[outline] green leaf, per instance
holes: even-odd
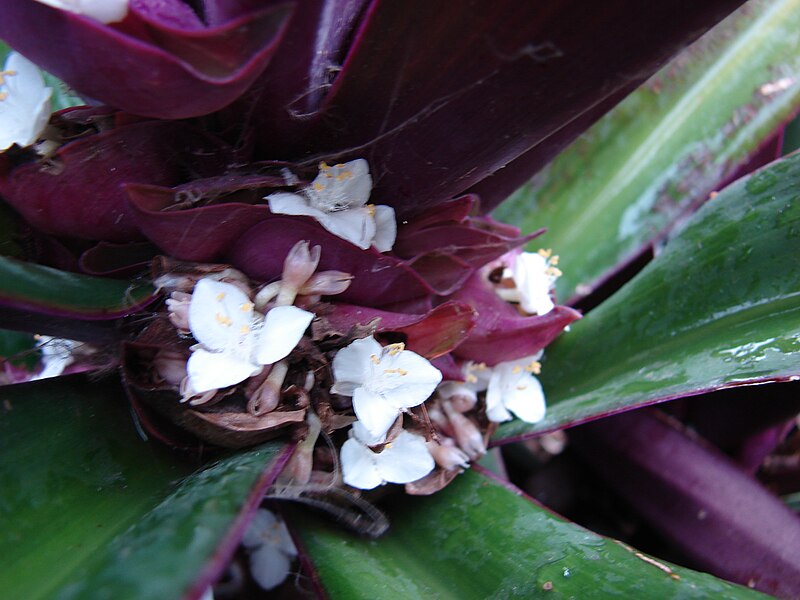
[[[3,597],[31,600],[42,598],[96,598],[133,599],[180,598],[197,580],[199,573],[208,566],[233,528],[241,527],[241,506],[258,500],[265,470],[275,461],[283,445],[273,444],[226,458],[192,475],[200,464],[178,460],[177,455],[153,442],[144,442],[136,433],[123,391],[117,381],[90,382],[78,376],[0,388],[0,522],[0,553],[3,557],[0,582]]]
[[[387,507],[393,525],[387,535],[376,541],[368,541],[303,516],[290,522],[299,530],[303,543],[330,598],[374,600],[404,598],[613,598],[760,598],[760,594],[690,570],[655,561],[618,542],[597,535],[564,520],[526,498],[517,491],[473,471],[466,472],[444,490],[430,497],[396,497]]]
[[[40,354],[36,349],[36,342],[33,335],[15,331],[0,329],[0,364],[4,359],[13,365],[23,367],[29,370],[33,370],[40,358]]]
[[[138,310],[151,299],[155,291],[149,284],[136,284],[126,281],[114,280],[61,271],[55,269],[0,256],[0,305],[20,309],[81,319],[111,319],[130,314]]]
[[[686,228],[644,270],[547,349],[541,378],[549,404],[546,420],[532,426],[517,421],[502,425],[496,435],[501,438],[551,429],[654,402],[734,385],[799,378],[800,374],[800,202],[800,154],[794,154],[730,186],[694,214]]]
[[[676,59],[600,121],[495,213],[500,220],[519,224],[526,232],[547,226],[548,232],[535,240],[535,248],[550,247],[560,256],[564,274],[556,285],[559,299],[585,295],[616,267],[635,257],[641,248],[658,238],[691,205],[704,200],[725,178],[730,176],[800,105],[800,0],[752,1]]]

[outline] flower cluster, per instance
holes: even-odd
[[[143,234],[163,255],[154,259],[155,283],[167,297],[161,315],[127,345],[123,358],[124,377],[143,424],[176,443],[159,423],[164,417],[212,443],[239,448],[287,431],[302,441],[290,471],[299,484],[307,483],[316,471],[328,471],[346,485],[367,490],[386,483],[405,484],[409,493],[432,493],[483,454],[494,424],[516,417],[534,423],[545,416],[544,394],[536,378],[543,347],[580,315],[553,302],[553,284],[560,273],[550,252],[529,253],[520,250],[532,237],[477,213],[477,199],[466,195],[399,219],[393,206],[372,201],[373,179],[366,159],[320,164],[314,176],[304,167],[263,164],[218,175],[195,162],[191,184],[173,186],[171,171],[155,158],[136,164],[136,177],[152,180],[145,186],[113,179],[99,185],[113,198],[125,191],[118,207],[91,221],[116,241],[133,241]],[[113,162],[119,149],[135,143],[146,152],[160,146],[155,137],[167,135],[192,148],[194,155],[222,155],[234,162],[235,149],[181,124],[116,120],[104,110],[81,109],[54,117],[47,132],[55,140],[79,139],[51,150],[60,178],[79,176],[87,159],[82,152],[103,153]],[[8,143],[31,147],[42,136],[44,103],[49,97],[35,68],[13,54],[3,76],[21,85],[9,87],[6,117],[16,119],[19,132]],[[12,204],[29,177],[42,195],[16,207],[34,222],[42,216],[36,204],[47,201],[36,164],[24,161],[0,182]],[[100,6],[91,2],[46,3],[105,23],[128,19],[128,2]],[[83,222],[74,230],[66,219],[46,223],[52,232],[94,237]],[[81,265],[101,263],[108,248],[97,247],[81,256]],[[320,436],[335,443],[327,448],[317,442]],[[102,145],[81,147],[81,139]],[[97,133],[90,128],[105,120]]]
[[[555,314],[552,297],[554,259],[513,249],[527,238],[495,244],[494,255],[478,257],[464,287],[436,295],[434,286],[423,287],[421,297],[373,308],[362,303],[382,263],[399,270],[401,281],[428,284],[435,272],[399,258],[410,240],[425,233],[424,223],[412,222],[398,229],[392,208],[367,205],[372,185],[366,160],[359,159],[331,167],[322,162],[318,175],[308,184],[294,183],[296,191],[265,194],[272,220],[290,218],[293,229],[315,233],[316,245],[304,238],[294,242],[283,258],[279,277],[269,281],[254,275],[251,263],[217,264],[160,260],[155,281],[167,296],[164,317],[149,325],[126,350],[126,378],[144,422],[153,423],[148,410],[166,416],[210,442],[235,447],[251,444],[290,428],[301,443],[287,471],[294,485],[327,476],[353,488],[370,489],[388,483],[405,484],[408,493],[423,494],[435,492],[485,452],[494,424],[517,417],[532,423],[544,418],[545,399],[537,378],[543,346],[572,319]],[[476,221],[460,231],[486,238],[486,224]],[[426,217],[439,230],[454,217],[448,213]],[[334,237],[319,239],[319,230],[301,229],[308,218]],[[508,310],[505,323],[491,320],[500,306]],[[498,352],[496,345],[504,339],[513,343]]]

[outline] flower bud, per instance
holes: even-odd
[[[180,331],[187,332],[190,330],[189,317],[189,309],[192,295],[184,292],[174,291],[166,301],[166,305],[169,312],[169,318],[171,323]]]
[[[258,291],[255,297],[254,304],[256,309],[263,312],[269,303],[280,293],[281,287],[281,281],[277,281],[265,285]]]
[[[453,471],[462,468],[468,468],[469,464],[469,457],[460,449],[456,446],[454,441],[450,438],[442,437],[440,443],[433,441],[426,442],[426,446],[436,462],[439,466],[447,470]]]
[[[444,401],[444,408],[453,430],[455,438],[459,446],[472,460],[476,460],[486,452],[486,447],[481,433],[476,425],[469,419],[453,408],[449,401]]]
[[[288,361],[282,360],[273,365],[266,379],[253,392],[249,394],[245,392],[248,397],[247,409],[252,415],[259,416],[271,412],[276,409],[280,402],[281,398],[281,391],[285,377],[288,371]]]
[[[298,444],[296,449],[286,466],[281,472],[278,478],[278,483],[285,484],[305,485],[310,482],[312,472],[314,448],[321,431],[321,421],[310,409],[307,414],[306,419],[308,426],[308,432],[306,438]]]
[[[281,283],[281,288],[276,302],[277,306],[292,305],[298,292],[306,283],[313,274],[318,265],[321,253],[321,246],[315,246],[309,250],[309,241],[300,241],[294,245],[285,259]]]
[[[340,271],[331,270],[317,273],[311,276],[304,286],[299,290],[299,294],[306,295],[333,295],[343,293],[349,286],[353,278],[351,274]]]
[[[160,378],[165,382],[173,386],[178,389],[187,375],[186,367],[187,361],[186,357],[180,352],[164,349],[159,349],[153,360],[153,367]]]

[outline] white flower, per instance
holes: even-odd
[[[265,590],[270,590],[281,584],[289,574],[292,561],[297,555],[297,549],[283,521],[270,511],[265,509],[259,509],[244,535],[241,543],[249,551],[251,572],[258,585]]]
[[[287,356],[299,342],[314,316],[309,312],[293,306],[282,306],[271,309],[264,317],[254,310],[254,305],[243,291],[234,285],[205,278],[199,281],[194,289],[189,308],[189,323],[192,334],[203,347],[195,346],[187,365],[189,392],[187,396],[233,385],[259,373],[264,365],[273,364]]]
[[[17,52],[11,52],[7,58],[3,70],[0,74],[0,151],[5,150],[15,144],[24,147],[35,143],[49,120],[51,110],[50,99],[53,90],[46,86],[40,70],[30,61]]]
[[[41,3],[59,9],[89,17],[103,23],[109,23],[121,21],[127,15],[129,0],[35,0]]]
[[[423,437],[403,431],[379,453],[374,452],[367,446],[381,443],[358,420],[352,427],[349,438],[342,446],[340,456],[344,482],[348,485],[361,489],[371,489],[386,483],[408,483],[422,478],[434,469],[435,463]]]
[[[558,256],[551,256],[551,250],[541,250],[536,253],[523,252],[516,255],[506,255],[507,259],[511,264],[510,268],[506,268],[504,272],[504,278],[512,278],[514,288],[496,288],[501,297],[507,301],[518,302],[523,311],[530,314],[544,315],[552,310],[554,306],[551,295],[555,282],[562,272],[554,266],[558,263]]]
[[[372,186],[372,181],[367,163],[363,158],[333,166],[321,163],[319,173],[310,186],[304,190],[304,195],[283,192],[270,195],[266,198],[272,213],[280,214],[310,216],[317,220],[325,229],[363,249],[368,249],[372,244],[380,252],[390,251],[396,238],[396,223],[394,209],[388,206],[367,204]]]
[[[64,372],[65,368],[74,362],[74,350],[82,344],[82,342],[42,335],[36,336],[36,345],[41,351],[41,361],[43,368],[39,373],[31,378],[31,380],[39,380],[59,376]]]
[[[530,423],[538,422],[544,418],[546,408],[544,394],[540,383],[533,374],[539,372],[540,367],[538,360],[541,356],[541,352],[535,355],[517,360],[500,363],[492,368],[486,391],[486,408],[487,416],[491,421],[498,422],[509,420],[513,418],[509,411],[513,412],[518,418]]]
[[[366,429],[375,437],[384,436],[399,414],[405,409],[419,405],[429,398],[442,378],[442,373],[423,357],[413,352],[405,350],[402,343],[382,347],[372,336],[353,341],[349,346],[338,351],[333,360],[333,372],[335,383],[331,389],[332,393],[353,397],[353,407],[356,415]]]

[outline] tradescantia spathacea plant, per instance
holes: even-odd
[[[800,105],[796,1],[751,2],[626,100],[548,166],[558,153],[683,48],[742,3],[717,0],[703,4],[468,2],[444,6],[421,2],[89,1],[5,0],[0,35],[12,48],[2,73],[0,191],[4,202],[0,325],[38,336],[4,333],[5,379],[0,435],[0,510],[4,516],[0,586],[12,598],[184,597],[236,597],[220,579],[233,558],[263,590],[285,582],[284,593],[350,598],[545,595],[584,597],[747,597],[757,593],[656,559],[556,517],[477,462],[491,445],[534,437],[589,421],[569,434],[570,444],[695,567],[781,597],[798,594],[800,527],[794,514],[755,480],[756,470],[791,433],[792,394],[675,404],[672,417],[642,410],[594,421],[630,409],[737,385],[794,380],[800,373],[796,261],[800,163],[790,156],[715,194],[725,184],[775,158],[776,136]],[[727,449],[739,463],[686,433],[678,418]],[[654,250],[650,266],[602,303]],[[291,536],[279,518],[259,507],[265,499],[282,508]],[[54,77],[73,87],[88,105],[79,105]],[[758,407],[755,415],[736,415],[736,403]],[[313,517],[322,510],[346,528]],[[587,314],[555,302],[568,297]]]

